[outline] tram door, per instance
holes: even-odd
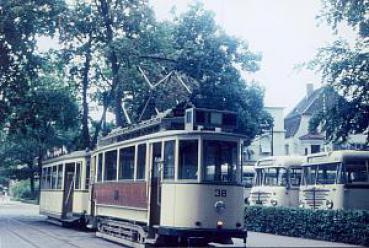
[[[151,147],[152,164],[151,169],[151,182],[150,209],[150,225],[159,225],[160,223],[160,212],[161,190],[161,175],[162,153],[162,146],[161,142],[157,142],[152,144]]]
[[[65,166],[64,194],[63,199],[63,218],[70,217],[68,216],[72,213],[73,207],[73,201],[74,185],[75,163],[67,163]]]

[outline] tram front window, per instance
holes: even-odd
[[[198,141],[196,140],[180,140],[179,147],[179,179],[197,179],[198,171]]]
[[[209,140],[205,140],[203,149],[204,167],[204,181],[211,182],[216,182],[231,183],[237,181],[236,173],[237,165],[237,143],[233,142],[219,141]]]
[[[265,168],[264,171],[264,185],[269,186],[287,186],[287,170],[284,168]]]

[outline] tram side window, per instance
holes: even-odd
[[[90,160],[87,160],[86,163],[86,172],[85,185],[85,189],[89,189],[90,177]]]
[[[179,179],[197,179],[198,173],[198,141],[196,140],[180,140],[179,145],[179,171],[178,173]]]
[[[290,171],[290,182],[291,186],[300,186],[301,180],[301,175],[302,169],[300,168],[291,168]]]
[[[174,168],[175,161],[174,157],[175,151],[175,141],[166,141],[164,145],[164,153],[163,178],[166,179],[174,179]]]
[[[137,156],[138,154],[137,163],[137,179],[144,179],[145,177],[145,173],[146,155],[146,144],[142,144],[138,145],[138,151]]]
[[[77,162],[76,165],[75,183],[75,189],[80,189],[81,187],[81,162]]]
[[[57,182],[57,189],[62,189],[62,185],[63,171],[63,166],[64,165],[60,164],[56,167],[58,167],[58,172],[57,176],[58,174],[57,179],[58,177]]]
[[[119,169],[119,179],[133,179],[134,177],[134,165],[135,147],[133,146],[129,147],[120,149]]]
[[[53,182],[52,187],[53,189],[57,189],[57,178],[58,180],[57,173],[57,166],[53,166],[52,169],[52,174]]]
[[[96,170],[97,176],[97,182],[101,182],[102,180],[102,169],[103,159],[103,155],[101,152],[98,156],[98,160],[97,171]]]
[[[233,142],[220,141],[208,140],[204,140],[204,147],[203,151],[204,163],[204,180],[210,182],[235,182],[236,178],[237,154],[237,143]]]
[[[116,180],[117,172],[117,150],[113,150],[111,151],[107,151],[105,154],[105,164],[104,179],[105,181],[109,181]]]
[[[348,183],[348,184],[363,183],[369,183],[369,174],[368,169],[369,171],[368,165],[364,162],[366,161],[349,161],[344,164],[343,173],[344,181]]]

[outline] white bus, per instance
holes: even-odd
[[[278,206],[297,207],[299,202],[298,198],[299,194],[299,189],[301,178],[302,167],[301,166],[305,159],[303,156],[275,156],[259,160],[256,165],[255,168],[256,173],[254,185],[251,190],[250,205]]]
[[[303,180],[300,190],[300,207],[312,209],[369,209],[369,175],[368,171],[369,151],[335,151],[327,153],[320,153],[312,155],[307,158],[307,162],[303,166]]]
[[[248,165],[244,165],[242,169],[242,182],[244,186],[244,192],[243,196],[245,204],[249,205],[250,201],[249,200],[251,190],[255,175],[255,171],[254,166]]]

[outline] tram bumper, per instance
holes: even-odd
[[[234,229],[205,228],[193,228],[167,227],[159,226],[158,229],[158,234],[169,237],[176,237],[183,240],[191,240],[195,242],[198,241],[206,242],[206,244],[210,242],[218,243],[231,244],[232,242],[232,238],[241,238],[246,244],[247,232],[246,228]]]

